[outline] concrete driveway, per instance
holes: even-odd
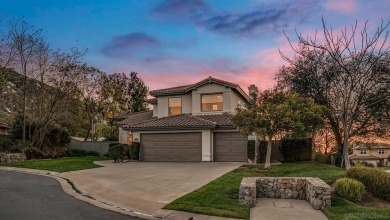
[[[91,196],[116,203],[146,214],[157,215],[161,212],[161,208],[170,202],[197,189],[224,174],[242,165],[244,163],[191,163],[169,162],[140,162],[118,163],[112,163],[112,161],[98,161],[97,164],[104,166],[100,168],[62,173],[61,176],[71,180],[79,190]]]

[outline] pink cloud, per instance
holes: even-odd
[[[347,14],[351,14],[355,12],[356,12],[358,7],[356,1],[352,0],[328,0],[324,5],[326,9],[336,11]]]

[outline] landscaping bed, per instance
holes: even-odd
[[[95,161],[105,160],[109,160],[109,158],[101,157],[71,157],[69,158],[50,159],[40,160],[31,160],[22,162],[8,163],[0,163],[0,166],[14,167],[46,170],[58,172],[66,172],[87,169],[102,167],[93,163]]]
[[[264,176],[275,176],[298,177],[318,177],[320,178],[329,184],[333,183],[335,180],[345,175],[345,170],[332,166],[315,162],[301,162],[299,163],[287,163],[273,166],[272,169],[268,170],[259,165],[245,165],[222,176],[197,190],[178,199],[165,206],[164,208],[169,209],[196,213],[219,216],[245,219],[249,219],[249,208],[238,203],[238,193],[240,184],[243,177]]]

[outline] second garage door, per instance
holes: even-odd
[[[214,161],[225,162],[223,161],[230,162],[247,162],[247,146],[248,138],[240,136],[238,132],[219,132],[214,134]]]
[[[157,161],[166,161],[191,162],[195,161],[200,162],[202,159],[201,153],[202,149],[202,137],[200,131],[195,133],[161,133],[141,134],[141,160],[150,162]]]

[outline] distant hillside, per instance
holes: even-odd
[[[22,98],[21,95],[24,76],[12,70],[8,70],[8,76],[6,84],[7,85],[5,90],[0,96],[0,121],[3,121],[7,123],[11,123],[16,111],[18,111],[23,107],[17,104],[22,102],[18,102],[17,100]],[[28,79],[28,95],[32,95],[35,89],[41,86],[48,86],[38,81],[33,79]]]

